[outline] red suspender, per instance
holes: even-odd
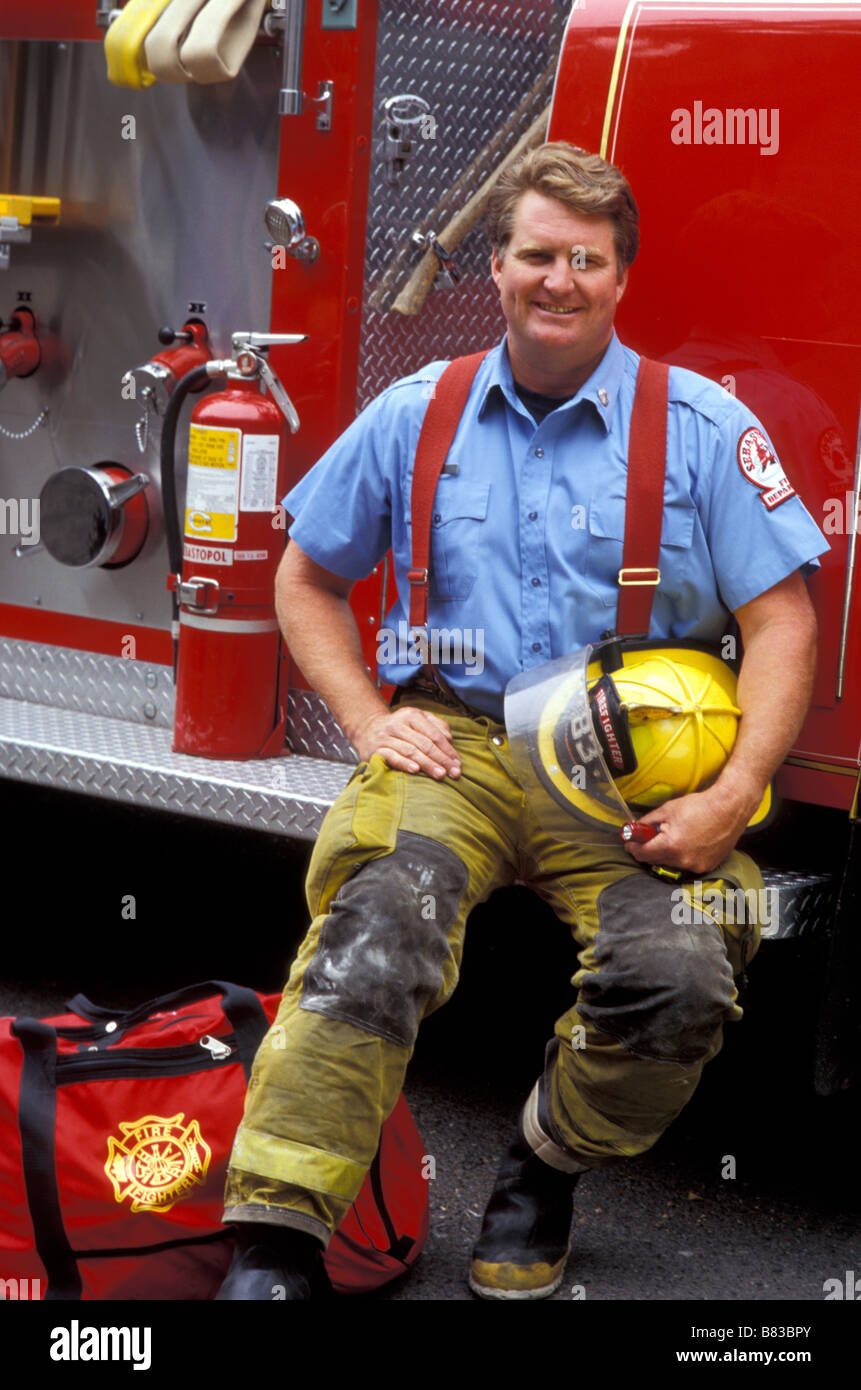
[[[649,632],[654,589],[660,582],[659,557],[666,457],[669,367],[641,356],[630,424],[622,569],[617,576],[620,588],[615,629],[622,635]]]
[[[415,457],[411,494],[412,550],[412,567],[408,572],[410,587],[409,627],[426,627],[428,612],[428,581],[432,509],[437,486],[444,462],[454,437],[479,365],[486,355],[485,351],[470,356],[454,359],[446,368],[435,386],[423,421]]]
[[[623,561],[618,577],[620,588],[616,626],[619,634],[648,633],[654,590],[660,581],[658,565],[662,522],[667,428],[668,366],[641,356],[630,425]],[[479,365],[487,353],[483,352],[451,361],[436,384],[422,425],[415,459],[411,494],[412,544],[412,567],[407,574],[411,586],[409,622],[411,627],[426,627],[428,611],[428,581],[432,509],[438,481]]]

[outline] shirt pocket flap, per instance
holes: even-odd
[[[623,541],[625,532],[625,499],[610,496],[596,499],[590,507],[589,528],[591,534],[599,537]],[[695,507],[682,503],[664,504],[662,524],[661,545],[680,548],[690,548],[693,539]]]
[[[432,513],[432,527],[440,527],[453,520],[467,518],[482,521],[486,518],[489,498],[490,484],[459,484],[450,490],[444,482],[437,490]]]

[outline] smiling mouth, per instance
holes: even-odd
[[[533,306],[538,308],[543,311],[559,316],[569,316],[580,311],[579,306],[569,307],[557,306],[537,301],[533,301]]]

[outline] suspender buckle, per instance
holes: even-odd
[[[660,570],[656,567],[627,567],[619,570],[618,575],[618,583],[621,587],[642,586],[648,586],[655,587],[659,585],[661,580]]]
[[[423,569],[410,569],[407,573],[407,579],[411,585],[427,585],[429,572],[427,568]]]

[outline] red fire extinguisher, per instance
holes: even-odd
[[[211,361],[187,374],[173,393],[162,434],[162,477],[168,533],[175,532],[168,584],[179,602],[174,751],[225,759],[273,756],[283,751],[287,696],[281,677],[287,666],[274,609],[274,579],[286,540],[278,501],[287,489],[287,435],[300,427],[296,411],[263,354],[268,345],[301,342],[305,335],[235,333],[232,338],[235,357],[226,361]],[[188,454],[188,478],[183,512],[174,511],[173,442],[181,401],[202,375],[227,375],[227,388],[202,399],[192,412]],[[181,561],[175,553],[181,523]]]

